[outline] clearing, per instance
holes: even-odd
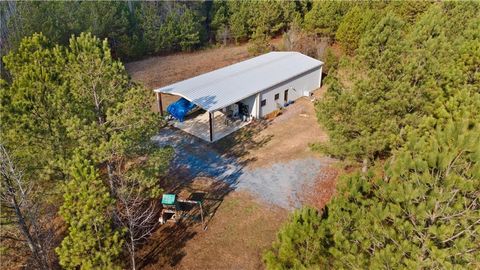
[[[301,98],[284,110],[281,115],[270,121],[255,122],[217,142],[211,144],[173,128],[165,128],[154,138],[159,146],[170,145],[174,147],[175,154],[169,175],[164,179],[162,185],[167,191],[176,193],[183,198],[188,198],[189,194],[200,192],[204,195],[207,230],[203,230],[198,221],[198,213],[191,214],[192,219],[186,218],[178,225],[166,224],[159,228],[140,251],[141,269],[262,269],[261,253],[275,240],[277,230],[286,219],[289,212],[305,201],[304,194],[305,189],[313,185],[331,165],[334,161],[310,150],[309,143],[324,141],[328,138],[317,123],[313,103],[309,98]],[[134,80],[144,83],[150,90],[249,58],[246,45],[242,45],[152,58],[127,64],[127,69]],[[315,94],[318,98],[323,89],[319,89]],[[171,97],[167,104],[177,98]]]
[[[167,85],[217,69],[223,67],[248,59],[250,57],[247,50],[247,44],[239,46],[231,46],[219,48],[202,50],[190,53],[179,53],[166,56],[159,56],[153,57],[143,60],[127,63],[126,68],[131,77],[136,81],[142,82],[147,88],[152,89]],[[172,95],[164,94],[162,97],[164,108],[179,98]]]

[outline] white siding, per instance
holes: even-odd
[[[257,113],[258,107],[256,101],[257,101],[256,99],[257,95],[253,95],[245,99],[240,101],[242,103],[249,106],[249,112],[250,116],[252,116],[256,118],[258,117],[258,111]]]
[[[260,96],[260,103],[262,100],[266,100],[266,105],[260,107],[260,117],[263,117],[279,108],[284,106],[284,93],[288,88],[288,101],[295,100],[303,96],[308,96],[310,92],[320,87],[322,67],[318,68],[289,80],[262,92]],[[275,94],[279,94],[279,99],[274,101]]]
[[[220,109],[253,95],[281,84],[287,79],[297,77],[307,72],[318,68],[323,65],[323,62],[317,60],[297,52],[271,52],[250,59],[182,81],[153,90],[156,92],[167,93],[183,97],[210,112]]]

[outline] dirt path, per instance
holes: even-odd
[[[328,140],[317,122],[312,101],[303,97],[286,109],[279,117],[267,123],[262,122],[250,125],[219,141],[211,144],[175,129],[163,129],[154,139],[159,146],[172,145],[176,151],[171,167],[170,173],[162,185],[169,192],[180,194],[199,179],[207,179],[221,188],[212,193],[216,204],[206,208],[209,216],[208,230],[204,231],[198,224],[189,222],[171,226],[163,226],[154,233],[139,255],[143,260],[141,269],[263,269],[261,255],[264,249],[269,247],[276,236],[276,232],[292,209],[300,206],[302,201],[302,191],[313,183],[334,161],[310,150],[309,143]],[[250,58],[244,45],[153,58],[127,64],[127,69],[133,79],[144,83],[147,87],[156,88]],[[165,106],[177,97],[164,97]]]

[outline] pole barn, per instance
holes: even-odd
[[[323,62],[317,60],[297,52],[271,52],[266,54],[166,86],[153,90],[157,94],[158,108],[163,116],[162,93],[179,96],[194,104],[205,113],[184,121],[177,121],[174,126],[203,139],[210,142],[216,141],[249,123],[252,119],[261,118],[274,111],[286,106],[295,100],[303,96],[310,96],[312,91],[320,87],[322,72]]]

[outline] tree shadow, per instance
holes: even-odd
[[[138,269],[142,269],[148,266],[154,265],[156,266],[161,265],[165,266],[167,265],[174,266],[178,264],[185,255],[183,248],[189,239],[190,240],[198,233],[191,230],[189,225],[180,222],[175,224],[167,224],[160,227],[150,238],[149,243],[155,243],[148,247],[148,251],[146,254],[142,254],[138,264]]]
[[[213,219],[217,211],[223,202],[226,195],[233,190],[229,185],[220,181],[215,181],[210,179],[202,178],[194,180],[190,183],[171,191],[176,194],[180,200],[185,199],[191,201],[196,201],[202,203],[202,210],[199,205],[180,201],[177,208],[180,214],[180,220],[176,223],[168,223],[159,227],[145,243],[141,248],[140,246],[138,269],[143,269],[147,267],[161,268],[167,266],[175,267],[186,254],[183,249],[188,241],[193,238],[200,232],[207,229],[209,224]],[[153,246],[149,243],[155,243]]]
[[[214,143],[209,143],[179,130],[168,128],[163,129],[160,135],[155,139],[159,146],[171,145],[176,150],[168,174],[162,178],[160,184],[166,193],[177,194],[177,198],[201,202],[203,213],[203,222],[199,205],[188,203],[178,203],[181,214],[180,222],[163,225],[158,228],[144,245],[139,253],[139,269],[150,267],[161,268],[167,266],[176,266],[185,255],[184,248],[187,242],[203,230],[206,230],[216,215],[225,198],[231,191],[235,190],[236,186],[245,166],[254,159],[245,158],[252,150],[260,148],[271,140],[272,136],[258,139],[254,139],[254,135],[266,127],[269,123],[265,121],[257,121]],[[155,243],[152,247],[151,243]]]
[[[247,126],[221,139],[212,145],[213,148],[220,153],[232,155],[239,159],[244,157],[248,155],[251,151],[259,149],[268,143],[273,137],[273,135],[266,136],[259,138],[255,138],[255,135],[270,125],[272,123],[270,121],[262,120],[255,120]],[[246,164],[255,160],[251,159],[242,161]]]

